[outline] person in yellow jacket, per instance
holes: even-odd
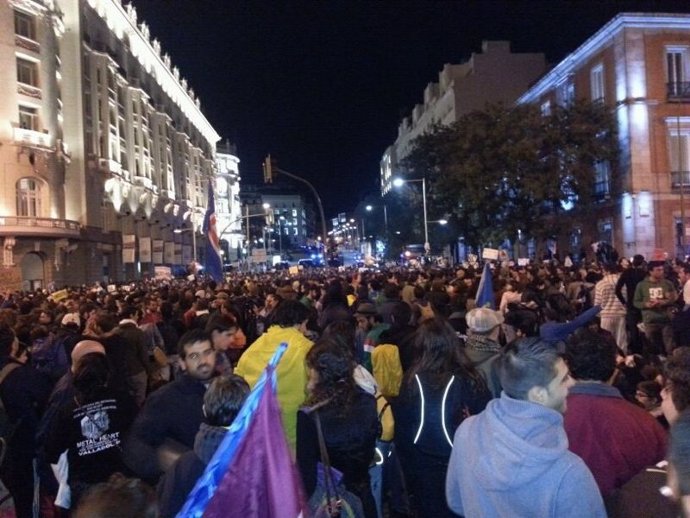
[[[305,390],[308,379],[308,373],[305,361],[306,355],[314,343],[303,335],[309,315],[307,308],[298,301],[282,300],[276,308],[272,324],[266,332],[250,345],[240,358],[234,373],[244,378],[252,388],[258,380],[278,346],[283,342],[287,343],[288,347],[276,369],[277,383],[277,396],[281,409],[284,430],[289,444],[293,452],[295,451],[297,411],[304,401],[306,396]]]

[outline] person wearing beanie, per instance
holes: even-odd
[[[494,362],[501,351],[501,345],[499,341],[502,331],[501,325],[505,319],[500,311],[495,311],[488,308],[475,308],[467,313],[466,318],[468,329],[468,334],[465,344],[465,353],[475,367],[483,377],[493,397],[499,397],[501,388],[494,366]]]

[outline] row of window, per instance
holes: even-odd
[[[668,46],[666,50],[666,77],[669,96],[690,95],[690,85],[688,81],[688,75],[690,56],[690,46]],[[605,102],[606,97],[605,80],[605,71],[603,63],[598,63],[591,68],[589,76],[590,92],[590,99],[594,102]],[[556,90],[556,97],[559,104],[565,105],[573,101],[575,97],[575,89],[571,77],[559,85]],[[542,115],[547,116],[551,113],[551,100],[546,100],[541,105]]]

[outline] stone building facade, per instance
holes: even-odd
[[[136,12],[132,4],[124,5],[118,0],[6,0],[0,3],[0,98],[0,242],[3,250],[0,283],[3,287],[32,289],[44,287],[130,279],[153,273],[155,264],[183,265],[194,257],[192,231],[199,235],[206,205],[207,183],[216,175],[215,144],[220,138],[202,112],[198,98]]]
[[[394,177],[399,176],[400,164],[410,152],[414,139],[422,135],[436,125],[449,125],[455,122],[463,115],[475,110],[482,109],[488,103],[498,103],[511,104],[539,77],[545,72],[547,67],[544,55],[540,53],[512,53],[508,41],[483,41],[481,53],[473,53],[468,61],[460,64],[445,64],[436,83],[429,83],[425,89],[423,103],[416,105],[411,114],[403,119],[398,128],[398,134],[394,143],[386,149],[380,163],[380,180],[381,194],[385,195],[390,191]]]

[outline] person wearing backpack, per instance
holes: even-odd
[[[483,379],[473,366],[460,346],[459,339],[451,325],[444,320],[435,318],[423,322],[418,329],[416,345],[423,355],[404,377],[398,398],[392,402],[395,422],[395,446],[400,458],[408,489],[419,516],[439,518],[454,516],[446,504],[445,493],[445,481],[455,430],[466,417],[481,412],[492,397]]]
[[[48,378],[32,367],[28,362],[28,351],[19,342],[13,330],[6,324],[0,324],[0,400],[9,422],[9,427],[4,438],[6,442],[6,453],[0,471],[0,478],[14,499],[16,518],[33,518],[33,498],[36,481],[34,477],[33,463],[36,453],[35,435],[39,420],[50,394],[51,386]]]
[[[379,421],[374,397],[357,386],[353,377],[354,363],[351,355],[342,354],[342,347],[329,338],[323,338],[307,353],[306,362],[309,373],[309,381],[307,387],[308,396],[304,407],[297,413],[297,428],[296,459],[307,495],[311,497],[318,496],[319,485],[317,475],[318,463],[324,459],[320,452],[319,435],[323,437],[330,465],[341,473],[343,493],[339,495],[349,504],[361,505],[363,516],[357,514],[357,518],[377,518],[376,506],[370,489],[369,468],[373,461]],[[317,428],[317,414],[322,432]]]
[[[53,384],[57,382],[69,369],[69,363],[64,345],[57,337],[54,333],[49,332],[48,327],[40,325],[33,328],[30,333],[31,341],[31,365],[39,371],[48,376]]]

